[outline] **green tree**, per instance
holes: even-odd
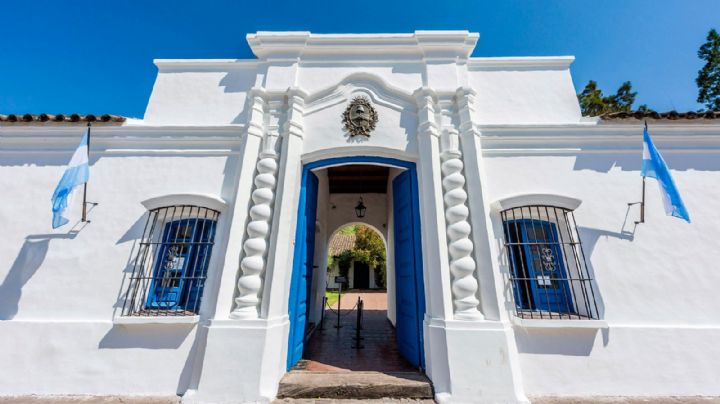
[[[630,81],[623,82],[614,95],[604,96],[602,91],[597,87],[597,82],[590,80],[581,93],[577,94],[583,116],[598,116],[606,113],[615,112],[630,112],[638,92],[632,92],[632,85]]]
[[[645,104],[641,104],[637,109],[638,112],[650,113],[655,112],[655,111],[651,109]]]
[[[632,86],[630,81],[626,81],[619,87],[615,95],[609,97],[608,104],[611,111],[608,112],[627,112],[631,111],[633,103],[634,103],[637,93],[632,91]]]
[[[376,283],[381,287],[385,287],[386,273],[386,254],[385,245],[381,237],[373,230],[366,226],[359,225],[356,230],[356,240],[353,252],[355,256],[355,260],[365,263],[376,271]]]
[[[386,283],[386,251],[384,242],[379,234],[367,226],[361,225],[353,225],[341,229],[339,233],[344,234],[355,234],[356,238],[353,250],[347,250],[335,256],[328,256],[328,272],[337,262],[339,269],[339,275],[347,277],[351,263],[357,261],[364,263],[375,270],[376,278],[376,284],[380,287],[385,287]]]
[[[706,42],[698,49],[698,57],[705,61],[705,65],[699,70],[696,82],[699,91],[698,94],[697,102],[702,103],[710,110],[720,110],[720,36],[715,29],[711,29],[706,38]]]
[[[582,113],[585,116],[598,116],[605,112],[606,106],[603,95],[601,90],[597,88],[597,83],[591,79],[583,90],[578,96]]]

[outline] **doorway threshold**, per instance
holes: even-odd
[[[278,398],[283,399],[287,398],[298,399],[306,398],[335,399],[433,399],[433,393],[432,384],[426,376],[418,372],[386,372],[364,371],[325,372],[313,371],[293,370],[285,375],[279,385]]]

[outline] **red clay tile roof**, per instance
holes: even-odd
[[[712,119],[720,119],[720,111],[692,112],[679,112],[675,111],[663,112],[653,112],[632,111],[628,112],[618,112],[608,113],[600,116],[601,120],[608,121],[612,120],[631,119],[643,120],[644,119],[669,120],[689,120]]]
[[[103,115],[99,115],[87,114],[89,115],[71,114],[68,115],[62,114],[53,115],[49,114],[28,114],[20,115],[16,114],[2,115],[0,113],[0,122],[5,123],[30,123],[34,122],[49,123],[59,123],[63,122],[67,123],[86,122],[113,123],[122,123],[127,119],[121,116],[105,114]]]
[[[354,248],[356,240],[356,234],[344,234],[336,233],[330,241],[329,246],[329,256],[336,256],[346,251],[351,250]]]

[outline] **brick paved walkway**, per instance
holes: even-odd
[[[306,345],[302,361],[298,365],[297,369],[312,371],[359,371],[404,372],[416,370],[401,357],[396,348],[395,337],[395,331],[387,317],[387,296],[385,292],[361,291],[352,291],[342,295],[341,303],[341,327],[338,331],[334,326],[336,322],[336,314],[330,310],[326,310],[324,330],[316,330]],[[356,312],[349,310],[356,304],[358,296],[362,297],[365,309],[362,333],[364,349],[357,350],[352,347],[354,343],[352,339],[355,335]]]

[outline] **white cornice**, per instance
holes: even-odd
[[[241,145],[241,140],[246,134],[245,125],[199,126],[156,126],[135,124],[130,126],[92,127],[91,148],[93,154],[174,154],[225,155],[236,153]],[[76,147],[84,129],[82,126],[10,126],[0,127],[0,154],[36,154],[59,153],[65,154]]]
[[[130,134],[135,135],[139,133],[158,134],[164,133],[171,134],[204,133],[242,133],[246,125],[242,124],[216,125],[152,125],[141,123],[134,123],[130,124],[107,126],[92,126],[92,135],[119,134]],[[58,124],[20,124],[0,125],[0,138],[16,136],[47,136],[78,135],[82,134],[86,126],[84,124],[80,125],[59,125]]]
[[[257,60],[247,59],[154,59],[153,62],[159,69],[164,70],[179,68],[215,69],[250,68],[256,68],[261,62]]]
[[[483,155],[490,156],[523,155],[553,155],[591,153],[631,154],[640,152],[642,141],[642,125],[599,125],[591,123],[581,123],[579,124],[551,125],[478,125],[477,130],[482,145]],[[654,124],[652,130],[653,139],[663,153],[710,154],[720,153],[720,124],[710,125],[688,124],[684,125],[674,124]]]
[[[556,68],[567,69],[576,58],[573,56],[550,56],[548,57],[484,57],[470,58],[468,61],[468,67],[481,69],[486,68]]]
[[[247,35],[247,40],[253,52],[259,59],[272,60],[322,59],[329,61],[360,58],[364,60],[385,59],[389,57],[400,59],[410,58],[431,60],[436,59],[467,59],[472,52],[479,37],[477,33],[465,31],[418,31],[402,34],[315,34],[308,32],[261,32]]]
[[[584,135],[589,134],[594,136],[615,135],[642,136],[643,123],[631,124],[621,124],[607,125],[590,121],[588,122],[566,123],[531,123],[509,124],[479,124],[475,126],[484,135],[494,135],[503,134],[508,136],[517,135],[521,136],[525,135],[540,136],[546,135],[551,136],[557,134],[569,134],[576,133]],[[651,128],[651,135],[692,134],[713,135],[720,138],[720,121],[711,123],[667,123],[663,122],[655,123]]]

